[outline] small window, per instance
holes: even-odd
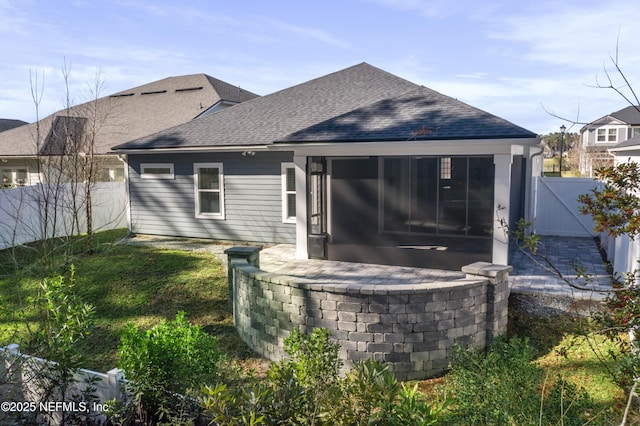
[[[281,168],[282,174],[282,217],[283,223],[296,223],[296,196],[295,173],[295,168],[293,163],[283,163]]]
[[[175,179],[174,170],[174,163],[141,163],[140,167],[141,169],[141,179]]]
[[[118,167],[114,169],[113,170],[113,180],[119,182],[124,181],[125,177],[124,167]]]
[[[224,191],[223,168],[222,163],[194,163],[194,170],[195,200],[196,217],[203,218],[207,218],[224,219]]]
[[[25,186],[28,182],[28,170],[25,168],[4,168],[0,170],[0,180],[1,178],[0,188],[8,188],[16,186]]]
[[[608,143],[615,143],[617,140],[617,128],[598,128],[597,131],[597,142]]]
[[[13,173],[12,169],[2,169],[0,172],[3,187],[9,187],[13,185]]]
[[[22,186],[26,184],[28,179],[28,174],[27,169],[16,169],[15,173],[16,177],[15,182],[18,185]]]
[[[114,168],[106,168],[102,169],[101,178],[100,182],[119,182],[124,181],[124,168],[120,167],[116,167]]]
[[[451,158],[449,157],[442,157],[440,160],[440,178],[446,180],[451,179],[452,166],[451,165]]]

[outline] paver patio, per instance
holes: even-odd
[[[294,245],[276,245],[263,250],[260,255],[261,268],[266,271],[331,283],[371,283],[388,285],[448,281],[464,278],[465,274],[459,271],[453,271],[331,261],[312,259],[296,259]],[[541,253],[546,253],[548,258],[562,274],[577,285],[585,285],[584,279],[576,279],[576,270],[570,265],[581,264],[591,276],[592,282],[586,287],[605,291],[611,288],[611,277],[607,271],[595,242],[592,238],[566,237],[542,237]],[[579,299],[601,300],[606,293],[574,289],[533,257],[528,256],[522,251],[514,250],[511,264],[514,269],[511,273],[510,286],[512,294],[538,294]]]
[[[270,272],[330,283],[368,283],[386,285],[450,281],[464,278],[465,274],[460,271],[454,271],[320,260],[316,259],[295,259],[295,246],[283,244],[267,247],[260,252],[260,268]],[[592,238],[568,237],[541,237],[549,259],[566,276],[573,279],[577,285],[584,284],[584,279],[575,280],[575,270],[571,267],[571,263],[580,263],[594,279],[588,286],[596,290],[605,291],[611,287],[611,278],[603,262],[597,246]],[[514,250],[511,263],[514,269],[511,273],[510,284],[511,292],[517,294],[534,294],[582,299],[598,300],[604,298],[604,293],[573,289],[559,278],[521,251]],[[131,244],[152,245],[175,249],[205,250],[226,261],[223,251],[230,245],[220,245],[204,240],[192,240],[168,237],[139,236],[128,240]]]

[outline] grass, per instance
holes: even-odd
[[[587,390],[598,408],[601,419],[620,419],[624,410],[628,389],[622,389],[616,382],[613,374],[616,368],[615,357],[620,357],[621,349],[609,340],[593,331],[593,327],[588,318],[578,315],[561,314],[560,312],[543,314],[530,311],[522,308],[517,299],[512,297],[510,305],[509,334],[528,338],[537,355],[535,362],[546,370],[549,378],[553,379],[559,375],[571,382]]]
[[[121,334],[126,324],[131,323],[143,329],[150,328],[162,319],[174,319],[178,311],[185,311],[188,319],[218,337],[222,349],[232,359],[248,362],[258,360],[240,339],[234,329],[232,315],[228,302],[226,274],[220,262],[210,254],[120,245],[116,243],[127,232],[121,230],[101,233],[95,252],[90,254],[78,250],[70,256],[57,258],[56,264],[66,264],[73,263],[75,267],[76,288],[84,300],[95,306],[95,327],[87,344],[81,347],[87,358],[87,368],[103,372],[117,366],[117,348]],[[7,251],[0,253],[0,266],[6,273],[0,277],[0,301],[4,308],[0,312],[0,346],[16,341],[26,330],[26,324],[35,324],[37,320],[35,309],[24,301],[37,294],[39,278],[23,271],[12,271]],[[23,258],[32,252],[33,247],[18,256]]]
[[[219,260],[207,253],[178,251],[116,244],[127,232],[119,230],[100,233],[96,237],[96,250],[90,254],[82,250],[83,238],[72,241],[66,255],[58,254],[55,262],[63,267],[73,263],[76,269],[76,287],[84,299],[94,305],[96,310],[95,328],[88,343],[80,348],[87,356],[87,368],[104,372],[118,365],[117,348],[121,334],[126,324],[131,323],[146,330],[163,319],[173,319],[178,311],[185,310],[188,319],[219,338],[221,349],[232,361],[238,361],[244,369],[261,369],[266,365],[240,339],[234,329],[232,315],[228,301],[226,274]],[[610,373],[614,366],[613,361],[601,362],[593,348],[603,355],[619,350],[603,338],[595,337],[585,338],[586,319],[564,315],[532,315],[512,304],[510,308],[510,334],[528,337],[537,353],[537,361],[553,378],[558,374],[585,388],[596,401],[603,416],[607,418],[620,418],[625,402],[625,391],[616,385]],[[25,301],[37,293],[39,281],[33,267],[25,267],[36,260],[37,246],[13,251],[0,252],[0,346],[17,341],[25,332],[27,324],[37,323],[36,311]],[[446,377],[420,382],[420,388],[435,398],[439,384],[446,381]],[[16,270],[11,254],[24,261],[22,267]]]

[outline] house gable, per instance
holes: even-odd
[[[580,144],[579,166],[582,176],[592,176],[594,169],[613,164],[613,160],[608,150],[618,147],[629,139],[640,136],[640,112],[636,106],[629,106],[600,118],[582,127],[580,134],[581,139]]]

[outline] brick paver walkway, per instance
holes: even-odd
[[[545,255],[558,270],[574,284],[592,289],[605,291],[611,288],[611,277],[606,268],[594,239],[586,237],[541,237],[540,255]],[[515,250],[511,262],[514,269],[511,275],[511,289],[513,293],[528,294],[540,294],[570,297],[576,299],[603,299],[606,293],[598,291],[589,291],[574,289],[555,274],[550,269],[540,256],[532,257],[519,250]],[[576,270],[573,265],[580,265],[589,277],[588,281],[581,277],[577,277]]]

